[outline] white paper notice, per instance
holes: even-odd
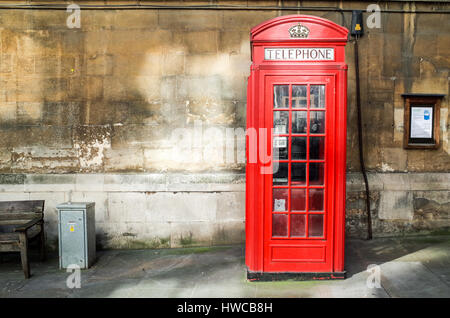
[[[410,138],[432,138],[432,133],[433,111],[433,107],[420,107],[413,106],[411,109],[411,125]]]

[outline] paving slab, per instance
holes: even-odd
[[[358,240],[347,240],[346,245],[345,265],[347,276],[346,280],[311,281],[250,282],[246,280],[245,252],[243,245],[171,249],[125,250],[99,251],[94,265],[89,269],[81,271],[81,288],[70,289],[65,285],[70,273],[58,268],[58,256],[53,252],[45,262],[39,262],[38,254],[34,252],[30,254],[32,278],[24,280],[18,254],[2,254],[0,260],[0,297],[97,298],[115,298],[119,297],[184,298],[210,297],[223,298],[233,297],[290,298],[310,297],[365,298],[404,297],[450,297],[450,236],[441,237],[411,237],[375,239],[370,241]],[[369,266],[379,266],[380,286],[370,284],[373,272],[367,270]]]
[[[450,287],[438,277],[429,270],[420,262],[411,262],[393,261],[381,265],[381,284],[390,297],[406,297],[410,298],[415,297],[419,298],[440,297],[450,297]]]

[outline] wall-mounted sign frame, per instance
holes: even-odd
[[[440,130],[440,109],[441,99],[446,95],[440,94],[402,94],[402,97],[405,98],[404,123],[404,148],[409,149],[438,149],[440,142],[439,132]]]

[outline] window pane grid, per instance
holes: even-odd
[[[280,205],[285,211],[272,211],[273,215],[279,215],[276,219],[272,217],[272,222],[279,219],[283,226],[282,230],[273,224],[272,229],[272,236],[279,238],[324,238],[325,212],[325,172],[326,168],[325,159],[325,118],[326,112],[325,93],[325,85],[295,85],[280,85],[288,88],[288,98],[281,99],[283,103],[274,106],[273,113],[284,111],[286,115],[277,115],[278,118],[287,117],[288,124],[284,131],[275,133],[277,137],[287,137],[287,159],[274,160],[274,162],[284,163],[287,174],[287,184],[273,184],[273,190],[285,190],[287,194],[287,201]],[[293,90],[300,91],[302,95],[293,96]],[[301,150],[306,147],[306,158],[303,158]],[[314,139],[314,153],[312,153],[311,143]],[[293,158],[293,145],[295,140],[295,149],[294,147],[295,158]],[[316,95],[310,94],[314,87]],[[296,201],[293,207],[293,194]],[[302,138],[307,139],[304,143]],[[304,91],[306,87],[306,97]]]

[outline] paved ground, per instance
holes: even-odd
[[[319,281],[249,282],[245,280],[244,246],[154,250],[118,250],[97,252],[98,259],[93,267],[81,272],[81,288],[77,289],[66,288],[66,280],[70,273],[58,269],[57,255],[52,255],[47,262],[39,263],[37,255],[32,255],[31,269],[33,276],[28,280],[24,280],[18,254],[0,254],[0,297],[450,297],[450,236],[445,237],[426,237],[375,239],[371,241],[348,240],[346,246],[346,267],[348,278],[342,281]],[[369,288],[366,283],[370,273],[365,270],[369,264],[380,264],[381,288]]]

